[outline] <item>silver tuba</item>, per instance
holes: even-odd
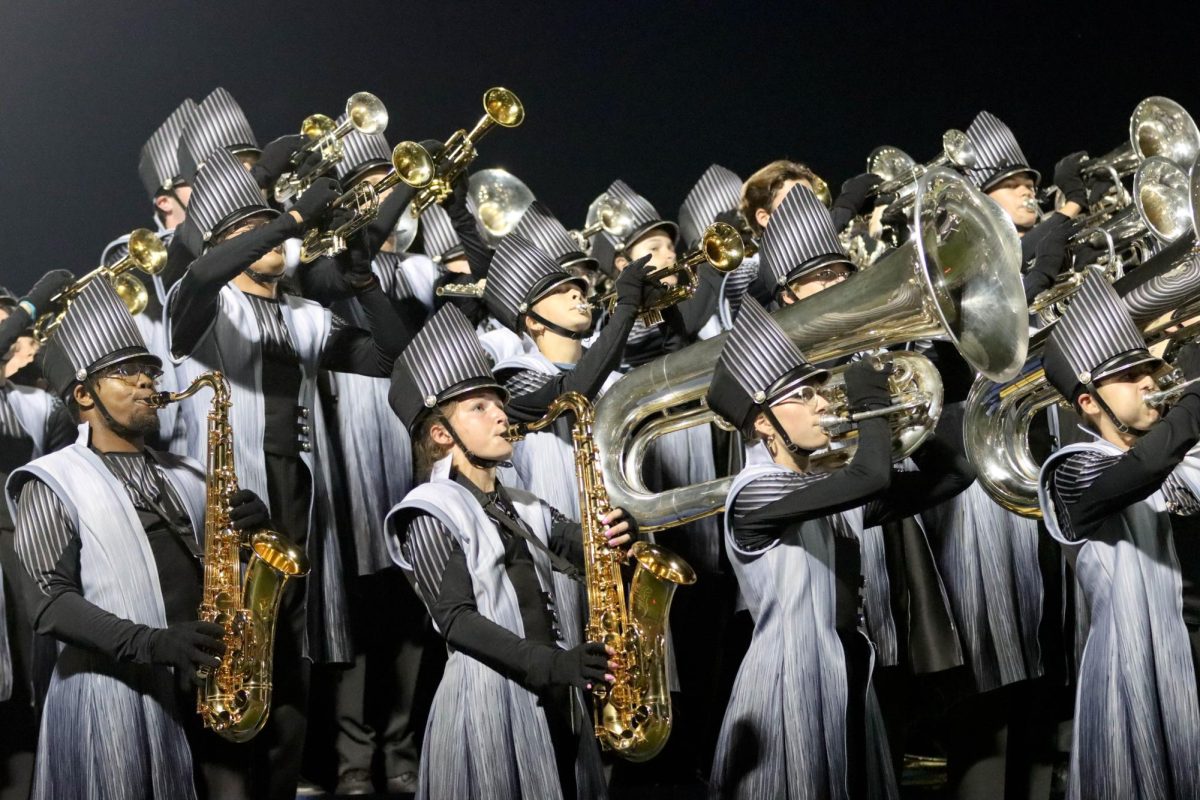
[[[482,238],[489,247],[496,248],[502,238],[516,226],[535,198],[528,186],[515,176],[503,169],[492,168],[478,171],[471,175],[469,181],[469,196],[473,201],[473,212]]]
[[[927,173],[918,182],[914,205],[914,232],[910,240],[869,268],[811,298],[777,311],[774,317],[811,361],[820,362],[866,350],[924,338],[949,339],[972,366],[997,380],[1007,380],[1024,364],[1028,338],[1027,311],[1020,279],[1020,244],[1014,227],[999,207],[952,170],[939,168]],[[661,529],[720,512],[732,479],[726,478],[656,493],[646,488],[641,467],[652,440],[670,432],[708,423],[716,418],[703,404],[724,335],[697,343],[635,369],[611,387],[596,403],[595,432],[605,484],[614,507],[626,508],[645,530]]]

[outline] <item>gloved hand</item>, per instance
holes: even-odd
[[[269,525],[270,512],[265,502],[249,489],[241,489],[230,498],[230,518],[233,529],[239,531],[251,530]]]
[[[341,188],[337,181],[329,177],[322,177],[315,180],[312,184],[296,202],[291,209],[300,215],[303,223],[309,223],[318,218],[328,210],[332,202],[342,194]]]
[[[911,234],[907,209],[903,204],[893,203],[880,215],[880,224],[882,229],[881,238],[891,247],[897,247],[906,242]]]
[[[851,217],[867,213],[874,207],[874,197],[870,195],[872,190],[882,182],[882,177],[871,173],[864,173],[848,180],[842,184],[841,191],[832,207],[849,210]]]
[[[63,269],[59,269],[48,272],[39,279],[22,300],[32,303],[39,315],[46,313],[49,309],[51,299],[75,280],[75,275],[70,271]]]
[[[181,684],[201,685],[196,669],[202,666],[215,667],[220,664],[219,656],[225,653],[224,629],[217,623],[198,621],[177,622],[166,628],[156,629],[151,633],[148,650],[151,663],[174,666]]]
[[[258,160],[251,169],[251,174],[262,189],[272,189],[276,181],[289,167],[293,153],[304,145],[307,138],[298,134],[282,136],[267,144],[262,150]]]
[[[346,252],[340,261],[345,268],[344,273],[348,288],[355,292],[362,290],[375,281],[375,276],[372,269],[372,257],[367,239],[368,230],[364,229],[350,239]]]
[[[658,281],[648,276],[652,269],[648,263],[651,255],[646,255],[629,264],[620,272],[615,281],[614,288],[617,295],[617,305],[631,305],[637,307],[645,307],[652,293],[661,289]]]
[[[1181,346],[1175,356],[1174,366],[1181,371],[1185,380],[1189,380],[1200,377],[1200,345],[1194,342]],[[1200,385],[1194,390],[1200,393]]]
[[[1075,202],[1085,209],[1088,205],[1088,192],[1081,172],[1083,164],[1087,157],[1086,152],[1080,151],[1071,154],[1058,161],[1054,170],[1054,183],[1062,193],[1067,202]]]
[[[1072,228],[1065,224],[1051,225],[1039,240],[1035,250],[1034,262],[1031,270],[1036,270],[1051,277],[1056,277],[1068,263],[1067,245]]]
[[[855,362],[848,367],[844,376],[846,396],[850,412],[875,410],[889,406],[892,402],[888,379],[894,370],[894,365],[890,362],[881,362],[872,358],[866,358]]]
[[[568,685],[586,689],[591,684],[599,683],[606,680],[605,676],[609,673],[608,657],[605,645],[594,642],[586,642],[568,650],[559,650],[553,653],[548,682],[553,685]]]

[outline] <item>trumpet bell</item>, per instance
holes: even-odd
[[[486,91],[483,97],[483,104],[486,115],[495,123],[503,127],[515,127],[521,125],[524,119],[525,113],[523,105],[515,93],[502,87],[493,87]]]
[[[469,194],[474,199],[475,215],[485,242],[494,249],[500,240],[514,228],[535,199],[529,187],[506,170],[493,168],[478,171],[470,176],[469,183]]]
[[[943,136],[943,151],[949,163],[957,168],[962,169],[973,167],[977,159],[977,151],[972,141],[966,133],[958,129],[948,129]]]
[[[137,268],[146,273],[152,275],[158,274],[165,268],[167,260],[167,249],[160,239],[154,232],[144,228],[139,228],[131,233],[128,243],[128,256]]]
[[[1136,107],[1130,119],[1130,142],[1139,159],[1161,156],[1185,168],[1193,163],[1200,152],[1200,130],[1190,115],[1182,106],[1166,97],[1153,96],[1144,99]]]
[[[316,113],[307,117],[302,121],[301,128],[301,134],[309,140],[318,140],[335,130],[336,124],[334,120],[325,114]]]
[[[111,276],[110,284],[131,315],[142,314],[148,305],[148,293],[143,283],[135,277],[125,272]]]
[[[1133,187],[1133,198],[1139,214],[1149,230],[1163,242],[1171,243],[1192,229],[1189,177],[1185,172],[1168,159],[1154,155],[1143,162],[1135,176]]]
[[[706,230],[702,240],[702,248],[705,254],[705,260],[716,270],[723,273],[731,272],[739,267],[744,257],[744,244],[741,234],[733,226],[726,223],[718,222],[710,226]]]
[[[346,104],[346,111],[347,119],[358,133],[369,135],[385,132],[388,122],[388,113],[385,106],[379,98],[370,92],[357,92],[349,97]]]
[[[434,160],[423,146],[413,141],[405,141],[396,145],[392,152],[392,166],[400,180],[411,187],[418,188],[426,186],[432,180],[435,171]]]
[[[874,149],[867,158],[866,171],[878,176],[885,182],[894,180],[911,172],[916,165],[915,160],[901,149],[890,146],[881,146]]]

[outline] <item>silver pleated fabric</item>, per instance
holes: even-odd
[[[449,657],[429,715],[422,752],[417,797],[423,800],[447,798],[525,798],[535,800],[562,798],[549,731],[536,695],[458,650]],[[401,520],[411,513],[429,513],[449,528],[465,553],[474,588],[477,609],[482,615],[518,635],[523,635],[520,612],[504,567],[504,546],[500,535],[470,493],[447,477],[449,458],[437,464],[432,482],[416,487],[387,518],[388,545],[394,561],[408,573],[414,568],[404,560],[400,545]],[[580,735],[576,771],[579,800],[607,797],[596,741],[578,690],[571,693]],[[569,579],[551,571],[545,555],[536,548],[531,548],[542,590],[552,593],[560,620],[577,619],[578,610],[564,607],[575,595],[567,590]],[[523,491],[508,492],[519,515],[542,542],[547,543],[551,517],[548,506]],[[564,625],[562,646],[572,647],[570,626]]]
[[[337,179],[347,186],[354,181],[346,181],[347,176],[354,178],[360,175],[366,170],[376,167],[391,167],[391,148],[382,133],[370,134],[363,134],[352,128],[342,139],[343,158],[334,168]],[[337,118],[336,123],[340,126],[349,116],[344,112]]]
[[[168,667],[120,663],[83,649],[60,643],[58,658],[45,701],[40,730],[32,797],[39,800],[131,798],[146,797],[194,798],[191,753],[175,707],[174,679]],[[32,477],[42,480],[59,497],[76,522],[81,540],[83,595],[88,601],[124,619],[158,628],[167,627],[153,554],[125,488],[87,446],[88,428],[83,424],[79,442],[16,471],[9,479],[6,495],[12,508],[23,484]],[[203,472],[198,464],[164,454],[155,454],[164,473],[187,508],[194,530],[202,530],[204,501]]]
[[[755,625],[752,641],[740,668],[722,726],[712,773],[711,796],[715,798],[834,800],[847,797],[846,725],[847,689],[844,653],[835,628],[834,528],[827,518],[812,520],[765,550],[745,552],[736,545],[731,514],[725,515],[724,544]],[[898,791],[886,751],[873,690],[869,690],[867,709],[869,796],[895,799]],[[725,505],[732,509],[740,492],[761,479],[776,479],[787,471],[774,465],[746,467],[735,479]],[[799,485],[805,477],[791,473]]]
[[[635,191],[620,178],[612,182],[606,191],[610,196],[619,199],[625,203],[633,222],[629,232],[619,240],[606,232],[597,233],[597,238],[602,237],[610,243],[617,252],[624,250],[654,228],[665,228],[672,240],[678,235],[678,227],[675,222],[665,220],[647,199]]]
[[[518,331],[520,318],[538,298],[532,295],[536,288],[542,295],[554,287],[577,279],[560,266],[554,258],[520,234],[514,231],[501,240],[491,261],[483,297],[490,313],[511,330]]]
[[[1030,168],[1029,163],[1010,128],[994,115],[987,111],[980,111],[966,131],[976,150],[977,158],[974,166],[965,170],[967,178],[984,191],[1005,178],[1021,172],[1031,172],[1036,180],[1040,180],[1040,173]]]
[[[245,151],[258,151],[257,139],[243,111],[231,94],[219,86],[211,92],[195,109],[181,135],[178,156],[180,174],[183,180],[190,182],[197,168],[214,149],[222,148],[234,153]]]
[[[1066,540],[1059,527],[1050,488],[1055,470],[1075,452],[1093,451],[1120,456],[1119,449],[1099,440],[1060,448],[1043,466],[1039,481],[1039,497],[1049,532],[1062,544],[1073,564],[1091,621],[1079,670],[1068,795],[1073,800],[1140,800],[1200,797],[1200,702],[1197,697],[1197,678],[1191,657],[1188,634],[1182,618],[1182,584],[1164,497],[1159,492],[1109,518],[1093,537],[1083,542]],[[1175,470],[1196,491],[1200,491],[1200,467],[1191,455]]]
[[[828,210],[807,186],[799,184],[790,189],[782,203],[771,215],[771,219],[761,238],[761,268],[766,269],[771,279],[772,290],[778,290],[784,286],[788,278],[810,263],[821,263],[818,259],[825,257],[849,261],[839,239]]]
[[[136,324],[121,300],[107,281],[90,281],[71,303],[69,310],[47,344],[47,359],[52,352],[63,357],[73,370],[85,370],[105,357],[117,351],[129,349],[146,350],[146,346]]]
[[[1053,357],[1052,351],[1059,351],[1074,378],[1085,373],[1090,373],[1093,381],[1105,376],[1096,369],[1118,355],[1145,350],[1145,340],[1131,319],[1121,300],[1108,282],[1090,270],[1087,276],[1072,299],[1069,310],[1051,332],[1046,347],[1048,361]]]
[[[1178,266],[1135,288],[1123,296],[1122,300],[1136,322],[1143,323],[1160,315],[1163,309],[1182,306],[1185,301],[1194,296],[1200,284],[1200,257],[1193,255]]]
[[[567,257],[582,258],[584,254],[579,251],[579,246],[564,226],[541,201],[534,201],[522,216],[512,232],[525,237],[540,249],[561,263]]]
[[[437,264],[443,264],[463,252],[462,244],[446,210],[438,205],[433,205],[423,212],[420,219],[420,227],[424,253]]]
[[[689,192],[680,208],[678,217],[681,239],[689,249],[697,246],[706,227],[714,222],[719,214],[738,209],[740,203],[743,181],[731,170],[712,163]]]
[[[200,232],[203,239],[207,244],[222,223],[229,224],[235,219],[245,217],[255,213],[277,213],[267,205],[257,184],[235,156],[231,155],[223,148],[208,151],[193,181],[193,189],[188,208],[188,218]]]
[[[491,383],[491,370],[485,355],[477,343],[476,333],[464,315],[454,305],[446,305],[430,318],[397,359],[397,373],[403,367],[418,394],[418,402],[423,402],[426,408],[432,408],[445,390],[468,381],[481,380]]]
[[[179,182],[181,173],[178,155],[180,139],[185,128],[191,123],[197,107],[192,99],[186,98],[150,137],[141,149],[138,167],[139,176],[151,201],[161,191],[169,190]]]

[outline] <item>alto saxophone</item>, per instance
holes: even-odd
[[[660,546],[640,540],[629,551],[636,564],[627,594],[621,571],[623,554],[607,545],[600,523],[611,507],[601,478],[592,429],[592,404],[578,392],[568,392],[552,401],[544,418],[510,429],[510,438],[518,439],[526,433],[544,429],[568,411],[576,418],[572,430],[583,542],[585,580],[588,604],[586,640],[605,644],[615,651],[614,683],[599,682],[592,690],[595,734],[602,746],[633,762],[647,761],[661,751],[671,733],[671,701],[667,682],[666,625],[670,607],[677,586],[694,584],[697,575],[685,561]]]
[[[197,709],[205,726],[229,741],[246,742],[264,727],[269,714],[272,688],[273,644],[280,597],[287,580],[309,573],[308,559],[303,551],[276,531],[264,528],[247,532],[234,531],[230,520],[229,498],[238,491],[232,431],[228,418],[230,397],[228,385],[220,371],[201,373],[184,392],[161,392],[150,397],[150,404],[159,407],[188,398],[207,386],[215,392],[208,416],[203,596],[198,618],[222,625],[226,650],[216,668],[199,670],[203,683],[197,694]],[[244,572],[240,556],[244,546],[250,553]]]

